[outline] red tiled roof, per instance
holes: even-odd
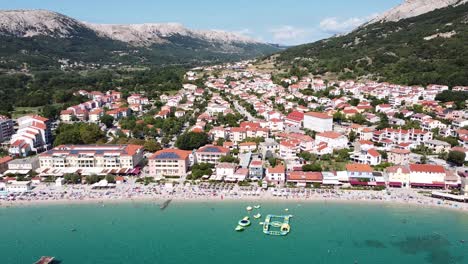
[[[277,165],[277,166],[273,168],[271,167],[267,168],[268,173],[284,173],[285,171],[285,166],[283,165]]]
[[[327,131],[317,134],[317,136],[330,138],[335,139],[336,139],[342,136],[341,134],[333,131]]]
[[[293,181],[321,181],[323,180],[323,176],[321,172],[308,172],[298,171],[294,171],[289,173],[288,180]]]
[[[439,165],[425,164],[410,164],[409,167],[411,172],[418,172],[437,173],[445,173],[445,171],[444,167]]]
[[[380,156],[380,154],[377,150],[373,149],[369,149],[368,152],[368,154],[374,157],[376,157]]]
[[[329,119],[333,118],[329,115],[325,113],[317,112],[307,112],[309,113],[305,113],[305,115],[314,117],[322,119]]]
[[[12,160],[13,160],[13,158],[9,156],[5,156],[5,157],[0,158],[0,164],[3,164],[8,162]]]
[[[348,164],[346,165],[346,169],[347,171],[356,172],[373,172],[373,170],[371,166],[367,164],[361,164],[355,163],[353,164]]]

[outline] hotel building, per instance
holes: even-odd
[[[148,161],[148,173],[152,176],[160,178],[165,176],[174,177],[181,177],[186,176],[187,172],[189,168],[191,152],[177,149],[165,149],[157,152],[150,157]]]
[[[54,148],[39,155],[39,163],[40,169],[43,173],[48,169],[59,169],[59,171],[70,173],[79,171],[84,172],[88,171],[97,174],[118,173],[125,173],[134,168],[143,160],[143,147],[138,145],[62,145]]]

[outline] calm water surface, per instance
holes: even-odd
[[[249,204],[232,202],[218,203],[182,203],[174,202],[163,212],[156,203],[124,204],[51,206],[8,208],[0,209],[0,235],[2,239],[0,246],[0,263],[32,263],[44,254],[54,256],[66,264],[101,263],[162,263],[166,264],[193,263],[325,263],[329,264],[422,263],[444,264],[453,263],[468,264],[468,214],[436,209],[427,209],[399,206],[321,203],[264,203],[258,211],[264,215],[269,213],[282,214],[285,208],[289,208],[288,214],[293,214],[291,233],[285,237],[275,237],[264,235],[258,220],[252,219],[253,225],[241,233],[234,232],[237,221],[248,214],[244,208]]]

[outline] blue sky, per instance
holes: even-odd
[[[177,22],[193,29],[218,29],[241,33],[263,41],[292,45],[310,42],[337,34],[346,32],[375,15],[385,11],[401,3],[404,0],[228,0],[136,0],[130,1],[124,0],[0,0],[0,9],[46,9],[56,11],[80,20],[95,23],[115,23],[119,24],[136,23],[146,23]]]

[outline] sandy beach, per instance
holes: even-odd
[[[153,202],[159,204],[166,200],[171,199],[175,202],[236,202],[243,201],[247,204],[258,202],[282,202],[301,203],[306,202],[361,203],[423,207],[430,207],[450,209],[459,211],[468,212],[468,203],[462,203],[437,199],[433,198],[413,189],[392,189],[388,191],[320,189],[276,188],[265,190],[258,187],[241,187],[231,184],[205,184],[185,186],[178,185],[173,188],[168,188],[163,185],[151,184],[146,186],[133,184],[124,184],[114,189],[102,190],[94,190],[82,185],[61,187],[39,186],[29,193],[10,197],[0,200],[0,207],[31,206],[60,205],[99,204],[130,203],[146,203]]]

